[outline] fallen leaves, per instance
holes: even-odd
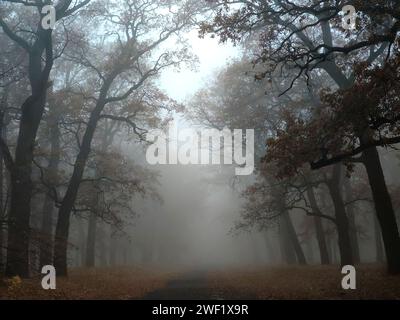
[[[3,286],[0,286],[0,299],[39,299],[87,300],[96,299],[116,299],[120,300],[139,299],[148,293],[163,287],[173,276],[172,272],[151,269],[147,268],[122,267],[116,268],[72,269],[67,278],[57,278],[57,290],[43,290],[41,286],[41,277],[22,280],[18,277],[3,280]]]
[[[357,271],[357,289],[345,291],[341,287],[342,275],[338,266],[327,266],[285,267],[263,268],[248,270],[221,271],[210,273],[208,280],[214,291],[219,291],[222,296],[226,299],[236,299],[245,296],[255,299],[287,299],[291,300],[306,299],[400,299],[400,277],[392,276],[388,276],[384,268],[376,265],[365,265],[356,267]]]

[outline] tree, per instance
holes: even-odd
[[[98,45],[108,47],[108,55],[104,61],[104,56],[99,57],[97,47],[94,43],[88,48],[83,48],[80,54],[70,58],[87,68],[94,80],[96,96],[90,95],[88,106],[91,110],[85,128],[73,171],[59,209],[55,238],[54,262],[59,276],[67,275],[67,248],[70,218],[91,149],[92,142],[98,123],[104,119],[109,119],[124,122],[130,125],[136,135],[143,138],[146,131],[138,127],[135,123],[138,119],[134,112],[126,116],[118,116],[106,114],[107,108],[126,102],[130,106],[136,106],[129,99],[164,68],[171,66],[177,66],[181,63],[191,61],[187,49],[178,47],[173,51],[164,51],[158,54],[161,45],[192,23],[198,8],[190,0],[174,8],[176,1],[127,1],[121,2],[107,2],[98,14],[94,22],[98,31],[101,24],[105,30],[111,27],[116,32],[111,35],[106,31],[106,41],[101,40]]]
[[[389,146],[398,140],[397,124],[398,112],[397,94],[398,90],[398,68],[397,63],[390,60],[384,66],[371,69],[363,67],[362,71],[355,71],[356,81],[354,87],[350,89],[337,92],[324,94],[322,100],[325,104],[320,116],[309,119],[299,119],[295,117],[285,121],[287,126],[280,134],[277,139],[269,141],[269,152],[267,156],[268,161],[274,160],[281,164],[285,163],[285,169],[281,166],[281,173],[286,169],[293,172],[297,170],[299,163],[310,163],[312,168],[317,169],[342,161],[351,169],[354,163],[360,162],[365,165],[372,191],[374,201],[381,226],[386,250],[392,253],[392,259],[387,262],[396,266],[396,251],[398,231],[391,200],[388,193],[383,178],[382,166],[373,167],[371,158],[376,146]],[[295,154],[304,156],[307,160],[293,159]],[[289,155],[294,161],[287,165],[289,160],[284,154]],[[289,147],[297,144],[298,149]],[[364,119],[369,119],[367,124]]]
[[[30,208],[32,193],[32,183],[31,178],[34,144],[39,125],[42,118],[45,105],[50,73],[52,69],[54,60],[58,56],[54,52],[52,35],[53,29],[43,29],[42,20],[44,16],[41,12],[45,3],[41,1],[36,2],[26,1],[11,1],[5,0],[6,5],[0,18],[0,25],[4,33],[8,37],[25,51],[28,57],[28,75],[31,91],[29,96],[21,106],[21,118],[19,124],[19,131],[14,158],[7,144],[2,139],[0,144],[6,165],[11,177],[11,193],[10,208],[8,220],[8,241],[6,273],[8,276],[19,275],[25,277],[29,276],[29,230]],[[72,5],[72,0],[59,1],[55,8],[57,21],[62,20],[73,14],[89,2],[89,0],[80,1]],[[27,19],[20,19],[11,8],[15,4],[24,7],[19,13],[34,17],[36,26],[30,25]],[[36,12],[28,11],[30,7],[36,9]],[[24,25],[18,26],[19,21],[23,21]]]
[[[287,90],[291,89],[293,84],[304,75],[310,79],[319,78],[322,72],[328,74],[340,90],[350,93],[359,88],[357,67],[353,73],[355,63],[363,61],[364,65],[375,64],[375,68],[381,69],[383,64],[382,60],[393,55],[392,49],[397,47],[397,36],[400,29],[399,14],[399,3],[395,1],[348,1],[357,7],[361,18],[358,22],[361,31],[353,32],[342,29],[339,14],[342,8],[340,1],[277,1],[258,1],[209,1],[221,5],[212,24],[203,24],[203,33],[217,33],[223,41],[230,39],[238,41],[250,33],[259,31],[261,44],[257,61],[266,67],[259,77],[269,77],[271,73],[283,64],[299,71]],[[385,181],[378,153],[376,146],[395,144],[398,140],[389,133],[390,137],[376,141],[371,136],[368,116],[363,113],[362,124],[351,123],[361,129],[349,140],[354,142],[354,148],[349,152],[327,159],[331,150],[322,149],[323,161],[313,165],[313,169],[350,158],[361,153],[363,158],[363,163],[367,171],[376,209],[376,213],[382,230],[388,262],[389,273],[400,273],[400,239],[390,196]],[[374,105],[375,110],[382,110],[381,103]],[[243,5],[238,9],[232,7],[234,2]],[[375,73],[374,80],[370,79],[370,84],[378,79]],[[294,150],[293,154],[296,158],[298,153]],[[389,119],[392,124],[396,117]]]
[[[277,71],[270,80],[260,79],[255,83],[253,75],[260,71],[258,66],[253,67],[246,57],[235,63],[219,73],[215,82],[208,88],[199,92],[192,102],[192,107],[189,114],[191,118],[206,125],[221,129],[225,126],[232,128],[240,127],[245,128],[251,127],[256,129],[256,153],[260,160],[265,152],[265,139],[274,137],[281,126],[282,116],[282,109],[294,110],[300,114],[304,112],[302,105],[312,103],[316,100],[315,96],[306,86],[299,83],[295,84],[290,92],[280,95],[284,87],[289,82]],[[321,182],[329,185],[329,192],[335,207],[335,219],[331,219],[340,231],[338,232],[343,265],[352,263],[352,255],[349,251],[352,246],[350,242],[351,235],[340,184],[341,178],[341,169],[336,167],[329,179],[327,173],[319,178],[318,174],[310,175],[305,169],[300,176],[302,187],[297,185],[296,179],[288,179],[281,182],[295,188],[293,192],[283,192],[283,199],[289,194],[298,192],[302,194],[298,199],[302,200],[306,192],[310,191]],[[312,213],[321,215],[314,218],[322,257],[327,263],[327,256],[323,232],[321,228],[320,218],[324,216],[314,203],[313,208],[307,208],[306,214]],[[270,184],[271,191],[279,187],[281,183],[270,173],[276,171],[272,166],[267,169],[261,169],[258,173],[266,179],[266,184]],[[256,207],[260,214],[265,210],[260,207]],[[305,176],[309,176],[308,181],[303,181]],[[305,203],[297,203],[298,207]],[[308,201],[304,201],[308,207]],[[263,167],[262,163],[259,167]]]

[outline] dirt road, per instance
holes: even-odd
[[[209,288],[207,281],[207,272],[203,270],[201,271],[196,271],[185,274],[178,278],[168,282],[166,287],[155,291],[150,293],[143,298],[146,300],[212,300],[219,299],[218,295]]]

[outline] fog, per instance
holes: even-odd
[[[96,282],[121,271],[144,283],[140,292],[124,295],[139,298],[175,285],[169,271],[191,276],[195,270],[202,270],[200,285],[210,288],[206,275],[215,277],[210,283],[239,292],[246,287],[245,297],[282,297],[279,292],[272,293],[270,283],[300,278],[305,280],[297,295],[316,298],[306,281],[318,273],[317,292],[330,298],[341,296],[336,290],[341,267],[360,268],[369,285],[400,273],[400,152],[400,81],[399,1],[382,1],[376,6],[366,1],[342,8],[340,1],[305,1],[90,0],[26,1],[2,0],[0,11],[0,296],[3,278],[7,287],[24,280],[38,278],[44,267],[63,279],[67,288],[96,273]],[[378,298],[397,291],[375,291]],[[329,290],[324,290],[325,280],[329,281]]]
[[[123,265],[142,266],[156,266],[160,268],[180,268],[186,270],[207,270],[270,266],[279,266],[295,263],[296,257],[287,258],[295,253],[284,253],[287,239],[282,239],[282,222],[277,219],[267,219],[267,224],[238,227],[243,220],[242,216],[246,202],[243,192],[257,181],[258,171],[247,177],[237,177],[234,166],[220,165],[183,165],[179,164],[149,165],[145,155],[148,145],[131,141],[132,132],[119,135],[112,147],[154,175],[154,180],[149,182],[151,194],[133,195],[130,204],[135,214],[123,221],[120,229],[105,221],[98,221],[98,231],[96,235],[95,266]],[[198,130],[210,128],[210,122],[194,117],[191,110],[196,107],[196,95],[216,83],[216,79],[242,59],[246,59],[246,49],[241,49],[229,43],[221,43],[215,38],[198,38],[198,30],[191,30],[181,36],[195,53],[194,64],[176,69],[168,69],[161,74],[157,82],[169,97],[183,104],[186,110],[181,113],[173,112],[169,121],[176,120],[181,128],[194,128]],[[365,203],[358,207],[360,211],[354,220],[359,238],[358,247],[364,263],[376,262],[376,249],[371,250],[376,244],[373,213]],[[320,264],[320,255],[317,239],[313,237],[312,217],[307,217],[302,210],[293,209],[290,214],[308,264]],[[76,267],[87,265],[87,244],[89,221],[87,216],[78,215],[73,221],[79,232],[72,233],[68,264]],[[388,185],[395,186],[399,175],[396,163],[397,152],[390,150],[381,150],[382,162]],[[324,227],[329,235],[327,242],[331,262],[340,264],[340,254],[333,225],[324,220]],[[244,107],[252,104],[255,98],[242,96],[241,103]],[[326,203],[321,205],[333,216],[333,203]],[[249,64],[244,74],[249,81],[253,69]]]

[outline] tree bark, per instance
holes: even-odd
[[[3,266],[4,262],[3,257],[3,238],[4,220],[5,216],[4,211],[4,200],[3,195],[4,189],[3,191],[4,179],[4,174],[3,161],[2,156],[0,151],[0,276],[3,272]]]
[[[337,227],[338,235],[338,242],[340,254],[340,260],[341,265],[353,265],[354,262],[352,254],[351,243],[349,232],[349,225],[341,190],[340,186],[341,178],[341,164],[336,164],[333,168],[332,177],[328,180],[327,185],[334,205],[335,211],[335,215]]]
[[[106,246],[107,233],[103,222],[101,225],[97,228],[99,232],[98,238],[97,236],[98,242],[99,262],[99,265],[103,267],[107,267],[108,265],[107,247]]]
[[[6,210],[4,198],[4,188],[5,180],[4,165],[3,160],[4,162],[2,150],[0,148],[0,274],[4,273],[3,272],[4,262],[3,256],[4,242],[3,243],[4,235],[4,231],[6,214]],[[2,96],[0,108],[0,134],[2,139],[6,144],[6,127],[5,118],[6,112],[5,112],[7,105],[8,93],[9,92],[5,91]],[[7,88],[4,90],[8,90]]]
[[[82,223],[78,223],[80,222],[78,219],[77,224],[77,225],[79,241],[79,266],[85,266],[86,260],[86,240],[84,228]]]
[[[268,232],[266,232],[262,235],[264,235],[265,242],[267,250],[267,255],[271,263],[272,263],[276,262],[276,258],[274,246],[271,243],[271,241]]]
[[[329,264],[329,255],[327,246],[321,218],[315,215],[314,219],[314,223],[316,234],[317,242],[318,242],[321,264],[324,265]],[[315,196],[314,190],[312,186],[311,187],[307,189],[307,195],[310,202],[311,207],[313,211],[316,215],[320,215],[322,214],[318,206]]]
[[[358,264],[361,263],[361,259],[357,231],[357,226],[355,220],[355,216],[354,211],[350,206],[347,210],[348,214],[349,227],[350,235],[351,246],[354,264]]]
[[[117,249],[117,239],[115,239],[115,235],[114,232],[115,227],[111,225],[110,230],[110,234],[109,243],[110,241],[109,248],[110,248],[109,255],[109,263],[111,267],[116,265],[117,259],[116,261]]]
[[[29,64],[28,71],[32,94],[26,100],[21,107],[21,116],[19,124],[19,131],[13,164],[9,166],[11,181],[11,197],[8,224],[8,240],[6,274],[8,276],[13,276],[18,275],[22,277],[29,277],[29,249],[30,217],[31,213],[30,209],[33,187],[31,178],[33,154],[38,128],[43,115],[46,99],[49,76],[53,65],[52,31],[40,29],[35,44],[29,49]],[[43,57],[44,53],[46,58],[43,67]]]
[[[73,172],[68,184],[68,187],[60,207],[58,217],[56,229],[54,255],[54,262],[58,275],[63,276],[67,276],[67,251],[69,232],[70,218],[78,192],[79,188],[90,152],[93,138],[102,111],[105,105],[104,101],[105,101],[108,90],[113,80],[109,80],[103,87],[100,94],[100,98],[90,116],[78,155],[75,163]]]
[[[30,225],[30,216],[31,212],[30,207],[33,187],[31,178],[33,154],[35,140],[38,128],[43,111],[46,98],[45,93],[41,93],[41,97],[32,103],[27,103],[23,108],[15,155],[15,159],[13,167],[11,171],[11,199],[9,216],[6,276],[13,276],[18,275],[22,277],[29,277],[29,247]]]
[[[350,239],[352,247],[352,249],[353,259],[355,264],[359,264],[361,261],[359,245],[358,237],[357,232],[357,227],[355,219],[355,214],[354,205],[350,203],[347,207],[348,219],[349,223]],[[349,178],[345,178],[344,181],[344,185],[346,196],[346,200],[348,201],[352,200],[352,196],[353,192],[351,186]]]
[[[384,263],[385,261],[384,250],[382,242],[382,236],[380,228],[379,223],[375,214],[374,214],[373,218],[374,228],[375,244],[376,252],[376,261],[380,263]]]
[[[282,262],[287,264],[290,265],[294,265],[296,262],[296,258],[293,246],[290,243],[287,232],[285,223],[284,222],[282,216],[281,219],[279,226],[279,240]]]
[[[390,195],[388,191],[386,183],[377,148],[373,147],[368,149],[363,152],[364,164],[367,172],[375,206],[376,215],[380,225],[383,239],[388,267],[388,272],[391,274],[400,274],[400,238],[396,219]]]
[[[86,259],[86,264],[85,262],[86,267],[94,267],[95,265],[95,252],[96,240],[97,218],[96,213],[92,212],[90,216],[89,222],[88,225],[87,242]]]
[[[285,211],[282,216],[285,226],[290,242],[293,247],[294,251],[296,255],[297,261],[300,265],[306,265],[306,259],[304,253],[304,252],[301,246],[297,235],[291,219],[289,213],[290,212]]]
[[[42,240],[40,244],[40,266],[49,265],[53,265],[53,224],[54,200],[50,194],[50,189],[46,194],[43,207],[42,226],[41,225]],[[50,177],[50,185],[54,187],[57,183],[58,170],[60,159],[60,132],[58,124],[59,120],[56,114],[50,114],[48,124],[50,132],[50,157],[47,172]]]

